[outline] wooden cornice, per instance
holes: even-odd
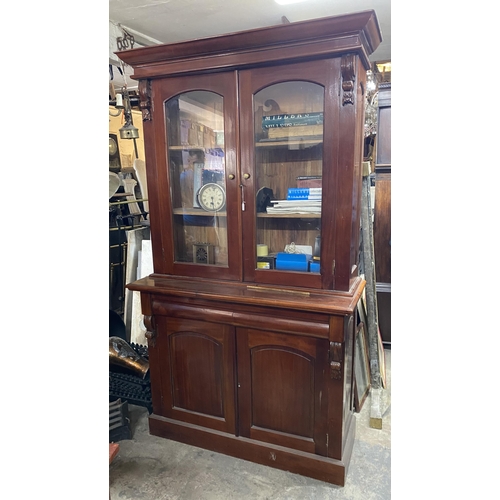
[[[297,60],[315,57],[322,57],[349,52],[358,53],[366,68],[370,69],[369,55],[374,52],[382,40],[380,28],[374,10],[273,26],[189,41],[159,45],[117,52],[118,57],[134,68],[133,79],[152,78],[191,73],[209,68],[213,71],[246,67],[264,64],[271,64],[275,60]]]

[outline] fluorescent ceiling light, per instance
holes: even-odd
[[[285,5],[297,3],[305,1],[306,0],[275,0],[275,2],[281,5]]]

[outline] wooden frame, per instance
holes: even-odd
[[[370,369],[369,360],[367,349],[367,337],[364,323],[360,322],[357,328],[355,339],[354,379],[354,403],[355,411],[359,413],[369,392],[371,385]]]

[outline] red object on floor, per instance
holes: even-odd
[[[117,443],[109,443],[109,464],[111,464],[113,460],[116,456],[118,454],[119,448],[119,444]],[[111,500],[111,497],[109,492],[109,500]]]
[[[109,464],[111,464],[113,460],[116,456],[118,454],[119,448],[119,444],[117,443],[109,443]]]

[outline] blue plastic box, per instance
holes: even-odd
[[[320,271],[320,263],[318,262],[310,262],[310,272],[314,272],[319,273]]]
[[[309,265],[309,260],[313,257],[308,254],[291,254],[283,252],[278,252],[276,256],[276,269],[280,270],[284,270],[303,271],[307,272]]]

